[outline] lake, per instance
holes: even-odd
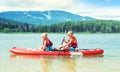
[[[120,72],[120,35],[119,33],[117,34],[75,34],[78,40],[78,44],[79,48],[83,49],[84,48],[92,49],[95,48],[101,48],[105,51],[103,55],[99,56],[59,56],[61,57],[53,56],[37,56],[17,55],[13,55],[9,52],[9,48],[14,47],[14,46],[17,47],[34,48],[35,49],[39,47],[42,43],[41,34],[0,34],[0,72]],[[50,33],[48,36],[54,44],[54,47],[56,47],[60,45],[62,40],[62,36],[63,38],[64,34],[59,34]],[[67,40],[67,35],[66,38]]]

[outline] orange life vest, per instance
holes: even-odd
[[[70,38],[69,37],[68,42],[72,39],[72,41],[69,46],[74,48],[78,48],[77,44],[77,40],[75,36],[74,36]]]
[[[47,47],[50,46],[54,45],[53,44],[48,38],[46,39],[45,39],[47,43],[46,44]],[[43,43],[44,45],[44,41],[43,39]]]

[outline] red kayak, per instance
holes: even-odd
[[[10,48],[9,51],[14,54],[23,55],[58,55],[59,52],[57,51],[41,51],[37,49],[21,48],[13,47],[14,48]],[[73,52],[69,51],[62,51],[61,50],[60,55],[92,55],[103,54],[104,50],[102,49],[80,49]]]

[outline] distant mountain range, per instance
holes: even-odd
[[[8,23],[13,24],[26,24],[21,22],[16,21],[3,18],[0,18],[0,23],[3,24],[10,24]]]
[[[95,18],[84,16],[82,16],[68,12],[64,11],[54,10],[50,10],[52,11],[14,11],[0,12],[0,18],[2,18],[6,19],[20,22],[25,23],[34,24],[38,25],[43,24],[44,25],[48,25],[60,22],[71,21],[76,21],[80,20],[78,21],[87,20],[94,20]]]

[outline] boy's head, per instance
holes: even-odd
[[[42,33],[42,38],[44,38],[42,39],[47,38],[47,33]]]
[[[73,36],[73,31],[68,31],[67,35],[68,33],[68,36]]]

